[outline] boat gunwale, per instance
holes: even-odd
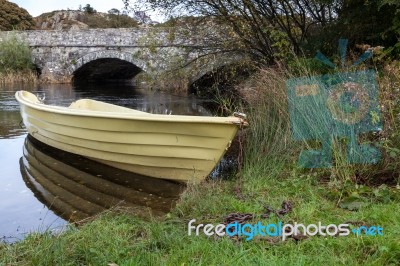
[[[82,109],[76,109],[60,106],[54,106],[41,103],[39,101],[35,95],[26,91],[20,90],[15,93],[15,97],[18,102],[31,108],[42,111],[66,115],[90,117],[111,118],[115,119],[134,120],[149,121],[173,123],[173,122],[192,123],[226,124],[232,124],[238,126],[242,125],[247,126],[247,122],[241,118],[232,116],[226,117],[197,116],[179,115],[172,115],[154,114],[143,112],[143,115],[132,114],[121,112],[113,112],[97,111]],[[23,94],[30,93],[37,99],[37,103],[30,100]],[[142,112],[134,109],[133,108],[131,111]],[[114,105],[120,107],[122,106]]]

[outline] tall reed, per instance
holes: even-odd
[[[0,72],[0,84],[4,84],[23,83],[34,83],[38,82],[37,75],[33,70],[23,70],[21,71],[12,71]]]
[[[240,90],[243,96],[249,104],[247,111],[250,126],[248,130],[245,152],[245,168],[262,167],[262,163],[266,164],[280,160],[297,164],[301,150],[319,150],[323,147],[321,141],[327,137],[319,134],[321,127],[329,126],[329,117],[305,114],[305,122],[311,132],[316,132],[317,136],[314,140],[308,140],[305,136],[303,141],[294,141],[291,129],[286,81],[293,77],[293,72],[283,68],[268,68],[262,69],[243,85]],[[332,168],[317,169],[322,175],[331,179],[343,181],[347,180],[356,181],[362,174],[366,179],[390,167],[394,171],[400,172],[400,165],[393,159],[400,158],[400,134],[399,130],[400,92],[400,67],[397,62],[395,65],[389,66],[378,77],[380,97],[384,130],[378,133],[356,136],[358,143],[365,142],[382,148],[382,159],[378,165],[354,164],[349,162],[346,158],[349,148],[348,144],[350,140],[350,136],[328,137],[332,144]],[[298,64],[296,71],[298,76],[307,77],[319,76],[304,65]],[[327,108],[319,103],[312,103],[314,110],[310,113],[319,114],[322,108]],[[301,113],[302,110],[295,110]]]

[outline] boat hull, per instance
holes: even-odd
[[[70,108],[49,106],[39,103],[34,95],[27,92],[17,92],[16,97],[20,103],[23,120],[29,134],[40,141],[59,149],[84,156],[111,166],[143,175],[182,182],[198,182],[206,178],[213,169],[228,148],[239,127],[244,122],[237,118],[172,116],[164,115],[153,115],[95,101],[83,102],[84,107],[73,103]]]

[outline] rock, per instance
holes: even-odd
[[[90,27],[81,21],[84,16],[84,12],[80,11],[74,11],[70,10],[66,11],[62,10],[60,11],[54,11],[49,13],[45,13],[39,16],[34,18],[34,20],[36,23],[36,29],[41,30],[67,30],[71,29],[75,30],[86,29]]]
[[[91,28],[118,28],[122,27],[126,28],[137,27],[138,23],[132,18],[128,16],[123,14],[119,15],[103,13],[99,12],[93,13],[88,13],[83,11],[75,10],[60,10],[58,11],[54,11],[47,13],[42,14],[39,16],[34,18],[36,25],[36,30],[79,30]]]

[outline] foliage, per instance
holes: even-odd
[[[35,83],[37,80],[37,75],[33,69],[33,65],[31,53],[31,49],[26,42],[18,38],[14,35],[9,35],[9,37],[0,41],[0,84],[9,83]]]
[[[295,150],[290,134],[289,117],[285,84],[286,75],[283,71],[276,69],[261,69],[243,84],[239,85],[242,96],[249,104],[244,112],[248,115],[250,127],[247,131],[245,150],[244,152],[245,166],[247,168],[255,167],[257,165],[263,165],[262,162],[278,158],[282,161],[289,162],[292,157]],[[266,171],[265,174],[269,171],[268,168],[261,167],[258,171],[262,172]]]
[[[115,15],[119,15],[121,13],[120,10],[116,9],[117,8],[113,8],[109,10],[108,13],[109,14]]]
[[[0,0],[0,31],[21,30],[27,30],[34,29],[35,25],[33,19],[29,13],[24,9],[13,3],[6,0]]]
[[[399,11],[400,6],[397,8],[392,5],[379,0],[346,0],[339,12],[339,19],[336,28],[338,32],[341,36],[345,36],[354,44],[359,44],[366,43],[372,46],[381,45],[387,47],[392,46],[398,41],[393,30],[393,21]]]
[[[97,12],[90,4],[86,4],[82,9],[83,11],[89,14],[93,14]]]
[[[323,27],[335,19],[337,9],[340,7],[341,1],[321,1],[305,0],[297,1],[285,0],[275,1],[253,0],[229,1],[209,0],[205,1],[187,0],[170,0],[166,1],[156,0],[144,0],[143,2],[154,8],[166,9],[172,12],[178,10],[184,14],[186,13],[203,16],[212,16],[216,17],[221,25],[225,25],[228,29],[235,33],[241,45],[245,47],[247,52],[252,55],[254,59],[268,63],[272,63],[276,61],[277,55],[281,55],[280,47],[284,41],[290,44],[291,49],[293,49],[296,54],[300,53],[301,44],[306,41],[309,33],[310,27],[315,24],[319,24]],[[126,5],[131,4],[126,0]]]
[[[141,0],[139,5],[136,0],[136,8],[145,6],[157,9],[168,10],[171,15],[175,15],[179,18],[183,16],[191,15],[203,17],[215,17],[221,27],[226,27],[226,32],[233,32],[230,35],[234,42],[230,42],[231,48],[246,52],[251,55],[255,61],[269,64],[283,61],[291,56],[292,50],[295,55],[313,55],[317,49],[323,49],[326,54],[336,54],[336,46],[330,45],[343,36],[349,39],[352,48],[357,44],[368,44],[372,46],[383,46],[389,49],[393,47],[400,50],[400,33],[399,2],[394,0],[303,0],[299,1],[285,0],[274,1],[256,0],[221,1],[215,0],[198,1],[194,0]],[[128,6],[132,5],[129,0],[122,0]]]
[[[136,20],[132,18],[125,14],[110,14],[108,15],[109,21],[106,27],[103,28],[105,28],[109,27],[110,28],[128,28],[137,27],[139,24]]]
[[[133,14],[133,18],[139,22],[139,23],[144,24],[148,24],[152,22],[152,21],[149,15],[144,11],[135,11]]]
[[[13,71],[32,69],[33,65],[32,60],[31,50],[27,43],[13,35],[12,34],[9,38],[4,40],[0,42],[0,72]]]
[[[290,59],[287,64],[288,72],[292,74],[290,75],[297,76],[301,76],[305,71],[308,73],[312,73],[316,75],[321,75],[325,74],[332,73],[334,70],[320,61],[314,58],[312,58],[294,57],[291,61]]]
[[[375,169],[375,176],[385,178],[389,178],[397,174],[400,175],[400,117],[400,64],[398,61],[394,61],[389,63],[380,71],[380,75],[378,76],[378,80],[380,88],[380,101],[382,108],[382,117],[384,125],[384,130],[379,135],[375,137],[377,144],[383,151],[384,158],[381,169]]]
[[[300,76],[313,76],[321,73],[321,67],[313,68],[308,64],[304,64],[305,60],[299,60],[295,66],[296,72],[288,71],[284,69],[272,70],[261,70],[254,78],[243,85],[242,93],[249,104],[249,114],[251,126],[248,137],[252,140],[247,144],[246,161],[255,168],[261,157],[276,156],[290,162],[297,161],[297,156],[293,157],[293,154],[299,154],[298,148],[308,149],[318,147],[318,143],[311,141],[306,141],[294,144],[289,133],[289,117],[287,111],[287,99],[285,81],[293,75]],[[362,134],[359,142],[370,143],[378,147],[382,153],[382,158],[380,163],[376,165],[350,164],[345,160],[346,152],[344,148],[347,144],[345,139],[336,139],[334,147],[334,167],[326,170],[316,170],[319,176],[324,177],[328,180],[334,180],[342,189],[348,180],[352,185],[357,184],[379,185],[384,183],[394,185],[400,183],[400,166],[399,162],[400,154],[400,122],[399,118],[400,108],[400,66],[398,62],[394,62],[383,68],[377,77],[379,88],[382,119],[384,126],[382,131],[375,133]],[[315,114],[321,110],[314,110]]]
[[[200,78],[194,82],[191,83],[189,89],[189,93],[195,94],[200,97],[213,100],[206,104],[208,108],[213,110],[220,115],[230,115],[240,107],[243,102],[238,90],[237,84],[241,83],[251,75],[251,73],[255,72],[255,69],[252,65],[252,63],[246,60],[242,60],[237,62],[225,65],[206,73]]]
[[[396,38],[396,43],[393,47],[388,47],[387,52],[387,53],[392,55],[396,58],[400,58],[400,2],[396,0],[381,0],[380,3],[379,9],[386,6],[392,9],[390,13],[394,14],[392,24],[387,30],[383,32],[384,36],[389,35],[394,35],[394,38]]]
[[[129,28],[138,26],[138,22],[132,18],[125,14],[118,11],[118,9],[112,9],[105,15],[98,13],[89,13],[85,12],[87,15],[82,16],[80,20],[81,21],[89,26],[89,28]]]

